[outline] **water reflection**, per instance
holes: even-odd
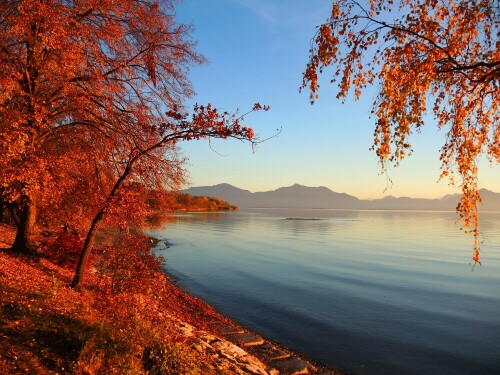
[[[222,312],[277,341],[306,352],[312,357],[361,374],[392,373],[461,374],[500,373],[500,297],[498,293],[500,282],[500,214],[482,213],[481,227],[484,232],[482,250],[484,266],[472,270],[469,260],[471,256],[471,238],[459,232],[453,212],[364,211],[332,210],[261,210],[256,209],[236,212],[183,214],[156,235],[177,245],[161,253],[167,257],[168,270],[191,292],[207,300]],[[290,217],[307,219],[319,218],[324,220],[285,220]]]

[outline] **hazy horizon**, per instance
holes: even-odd
[[[270,105],[270,112],[253,114],[246,118],[246,124],[253,126],[256,134],[266,138],[275,134],[276,129],[282,129],[281,135],[259,145],[255,154],[249,145],[235,141],[185,142],[181,144],[184,155],[190,159],[187,168],[190,174],[192,186],[214,185],[221,181],[253,191],[267,191],[279,186],[290,186],[297,181],[308,186],[325,186],[335,191],[346,192],[362,199],[377,199],[386,195],[437,198],[458,192],[458,188],[449,187],[447,179],[437,183],[440,173],[439,151],[445,141],[447,129],[438,130],[431,113],[425,119],[425,126],[410,139],[414,153],[397,168],[390,168],[388,176],[381,175],[377,157],[370,149],[373,141],[374,120],[369,118],[375,91],[368,87],[358,102],[349,96],[344,105],[336,98],[337,90],[330,82],[331,77],[328,71],[320,77],[321,89],[319,99],[311,107],[308,92],[298,93],[308,56],[310,42],[319,24],[325,21],[331,11],[331,2],[317,2],[314,6],[303,0],[292,0],[285,2],[274,0],[218,0],[214,1],[186,0],[177,6],[177,20],[194,24],[193,38],[198,42],[197,50],[207,58],[208,64],[192,69],[190,77],[197,95],[185,104],[210,102],[215,106],[231,112],[239,107],[242,113],[251,108],[255,102]],[[490,167],[485,159],[479,163],[479,187],[493,190],[500,185],[500,165]],[[390,184],[387,177],[393,180],[392,189]]]
[[[263,190],[255,190],[249,189],[244,186],[240,186],[236,185],[226,182],[220,182],[215,184],[207,185],[198,185],[190,184],[185,186],[182,190],[187,190],[191,188],[207,187],[211,187],[219,185],[230,185],[234,187],[242,190],[246,190],[252,193],[257,193],[274,191],[278,189],[283,188],[291,187],[295,185],[298,185],[310,188],[317,188],[324,187],[334,192],[342,194],[347,194],[355,197],[362,200],[376,200],[391,196],[397,198],[427,199],[441,199],[447,195],[460,194],[460,192],[458,191],[454,193],[447,193],[440,196],[433,197],[427,198],[429,197],[390,194],[390,189],[387,190],[385,194],[380,197],[372,198],[363,198],[356,195],[348,191],[342,191],[332,188],[328,186],[322,185],[313,186],[298,182],[285,186],[278,186],[271,188]],[[490,190],[492,189],[480,188],[491,191],[491,192],[500,194],[500,191]]]

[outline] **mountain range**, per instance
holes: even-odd
[[[460,198],[459,194],[446,195],[439,199],[430,199],[387,196],[381,199],[367,200],[362,200],[348,194],[335,192],[326,187],[310,187],[297,184],[287,187],[282,187],[272,191],[258,192],[253,193],[226,183],[210,186],[191,187],[182,192],[196,196],[209,196],[222,198],[231,204],[241,207],[266,208],[308,208],[353,209],[405,210],[433,210],[454,211]],[[500,211],[500,193],[496,193],[486,189],[480,189],[480,193],[483,199],[483,203],[480,207],[480,211]]]

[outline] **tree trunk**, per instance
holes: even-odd
[[[11,218],[10,222],[15,224],[18,228],[19,224],[19,210],[18,206],[12,204],[8,204],[7,207],[10,213]]]
[[[84,247],[79,259],[75,276],[71,284],[71,288],[77,288],[82,281],[85,274],[86,265],[93,246],[96,232],[100,223],[104,217],[105,207],[102,207],[92,222],[91,226],[85,240]],[[131,172],[134,164],[142,154],[140,154],[130,159],[126,167],[121,175],[116,182],[108,196],[107,203],[112,201],[120,187],[127,178]]]
[[[7,211],[7,205],[3,203],[4,202],[0,200],[0,223],[2,223],[6,222],[6,215],[5,215]]]
[[[23,205],[20,213],[17,233],[13,244],[11,250],[16,253],[31,256],[37,256],[37,247],[35,243],[35,239],[36,209],[35,203],[27,197],[23,197]]]
[[[98,229],[99,225],[103,218],[104,213],[101,209],[95,217],[87,234],[82,252],[81,252],[74,278],[71,284],[71,288],[78,288],[85,275],[87,263],[93,247],[96,233]]]

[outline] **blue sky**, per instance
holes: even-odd
[[[458,191],[445,181],[437,182],[440,173],[439,151],[445,139],[445,131],[439,131],[430,117],[421,134],[414,134],[411,141],[415,153],[398,167],[389,170],[389,176],[393,183],[388,185],[387,175],[381,175],[376,156],[369,148],[372,142],[374,123],[369,117],[374,91],[366,91],[357,103],[351,96],[344,105],[335,98],[336,90],[329,82],[328,71],[323,76],[319,100],[311,107],[307,91],[299,94],[303,71],[307,62],[309,46],[317,26],[327,18],[331,5],[329,0],[186,0],[177,6],[177,17],[180,22],[191,23],[196,27],[193,36],[198,43],[198,51],[207,58],[209,64],[192,69],[190,77],[197,95],[192,102],[209,103],[228,111],[250,109],[255,101],[272,106],[269,112],[252,114],[245,119],[263,139],[276,134],[276,129],[283,129],[280,135],[261,144],[254,153],[249,145],[237,141],[187,142],[181,145],[184,155],[189,158],[188,168],[191,186],[210,185],[226,182],[251,191],[264,191],[298,183],[310,186],[325,186],[337,192],[345,192],[361,198],[377,198],[387,195],[435,198]],[[500,168],[485,161],[480,164],[479,186],[500,192]]]

